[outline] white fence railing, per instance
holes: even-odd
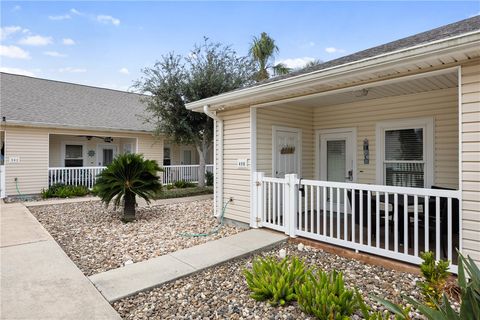
[[[281,231],[293,237],[300,236],[416,264],[422,263],[419,254],[423,251],[433,251],[438,259],[449,259],[452,263],[452,271],[457,272],[457,258],[456,248],[461,249],[460,234],[460,213],[461,193],[457,190],[410,188],[298,179],[296,175],[288,175],[283,179],[265,177],[263,173],[255,173],[254,181],[256,210],[256,219],[259,227],[266,227]]]
[[[171,184],[177,181],[181,180],[189,182],[198,182],[199,165],[172,165],[168,166],[164,166],[163,179],[163,184]],[[213,174],[213,169],[214,165],[205,165],[205,172],[212,172]]]
[[[107,167],[53,167],[48,169],[48,176],[49,186],[59,183],[71,185],[83,185],[90,189],[92,188],[96,181],[96,176]],[[180,180],[191,182],[198,182],[198,171],[199,165],[174,165],[170,166],[164,166],[163,179],[162,184],[170,184]],[[205,171],[213,173],[214,165],[205,165]]]
[[[92,188],[96,181],[96,177],[99,173],[105,169],[105,167],[52,167],[48,169],[49,174],[48,178],[49,182],[49,186],[60,183],[63,184],[72,185],[79,186],[77,185],[85,186],[90,189]]]

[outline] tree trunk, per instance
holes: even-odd
[[[135,221],[135,215],[136,207],[135,209],[136,203],[135,198],[135,194],[129,191],[128,190],[125,194],[124,199],[124,210],[123,219],[121,219],[125,222],[131,222]]]
[[[198,148],[197,146],[197,149],[199,156],[198,178],[198,186],[200,187],[204,187],[205,185],[205,157],[206,151],[204,147],[202,148]]]

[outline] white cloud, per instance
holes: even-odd
[[[96,20],[101,23],[106,24],[111,24],[116,26],[120,25],[120,20],[111,16],[107,15],[97,15]]]
[[[330,53],[342,53],[346,52],[346,50],[333,47],[327,47],[326,49],[325,47],[325,52]]]
[[[64,68],[60,68],[58,71],[62,73],[85,73],[87,70],[83,68],[66,67]]]
[[[15,12],[21,10],[21,6],[20,5],[16,5],[12,8],[12,12]]]
[[[64,14],[66,15],[49,16],[48,18],[51,20],[66,20],[71,19],[71,16],[68,14]]]
[[[18,68],[0,67],[0,72],[4,72],[9,73],[22,75],[31,76],[35,76],[35,74],[33,72],[26,70]]]
[[[30,59],[30,56],[28,52],[19,47],[12,45],[7,46],[1,45],[0,46],[0,56],[3,56],[8,58],[19,59]]]
[[[311,57],[305,57],[301,58],[293,58],[276,61],[276,63],[282,63],[286,65],[288,67],[294,69],[298,69],[302,68],[308,63],[316,60],[315,58]]]
[[[38,35],[34,35],[36,36],[28,36],[20,40],[19,43],[24,45],[37,46],[44,46],[53,43],[53,39],[50,37],[46,37]]]
[[[6,27],[1,27],[0,30],[0,39],[3,40],[10,36],[11,35],[19,32],[23,30],[22,29],[20,26],[8,26]]]
[[[43,54],[51,57],[66,57],[67,55],[60,53],[56,51],[47,51],[43,52]]]
[[[119,72],[120,73],[127,75],[129,74],[129,70],[126,68],[124,67],[120,69]]]
[[[63,46],[64,45],[75,45],[76,43],[73,39],[69,38],[66,38],[62,39]]]
[[[70,8],[70,13],[77,15],[82,15],[82,13],[77,10],[73,8],[71,10]]]

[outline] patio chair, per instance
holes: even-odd
[[[353,208],[352,203],[352,191],[347,189],[347,195],[350,205],[355,213],[355,224],[360,226],[360,190],[355,190],[354,194],[355,200],[355,204]],[[367,192],[362,192],[362,225],[359,227],[363,228],[368,227],[368,196]],[[371,231],[373,236],[376,237],[376,201],[372,196],[370,200],[371,206],[370,216],[371,218]]]
[[[443,253],[446,258],[447,253],[446,251],[447,247],[448,235],[448,203],[447,198],[441,197],[440,200],[440,239]],[[435,239],[436,217],[436,201],[435,197],[431,197],[429,201],[429,209],[428,213],[429,221],[429,229],[431,232],[431,239]],[[453,235],[459,235],[459,199],[452,199],[452,241],[453,239]],[[454,189],[437,186],[432,186],[431,189],[444,190],[456,190]],[[420,224],[424,227],[424,223]]]

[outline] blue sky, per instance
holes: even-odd
[[[473,16],[480,13],[479,1],[373,2],[356,1],[352,2],[327,1],[309,2],[231,2],[125,2],[70,1],[60,2],[17,2],[1,1],[1,28],[0,66],[2,71],[22,73],[39,77],[124,90],[140,77],[142,68],[150,66],[164,54],[171,51],[186,55],[195,43],[200,43],[205,35],[215,41],[231,45],[240,55],[246,55],[253,36],[265,31],[275,39],[281,51],[275,61],[283,61],[295,67],[311,59],[329,60],[380,44]]]

